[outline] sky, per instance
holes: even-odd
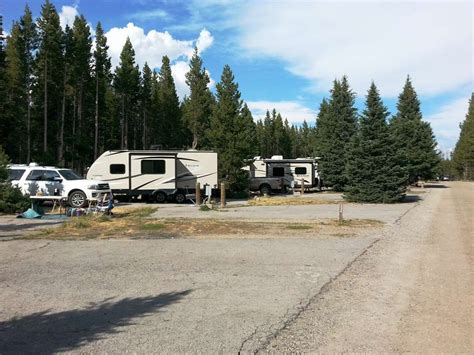
[[[136,51],[136,61],[142,67],[145,62],[159,71],[163,54],[170,57],[178,93],[181,98],[189,92],[184,80],[192,50],[196,45],[211,79],[212,91],[220,78],[224,65],[230,65],[242,95],[256,119],[263,117],[266,111],[274,108],[292,123],[301,124],[304,120],[313,125],[321,100],[328,95],[334,79],[347,75],[350,85],[357,96],[356,103],[359,110],[363,110],[366,93],[372,81],[376,84],[385,103],[392,114],[396,114],[396,103],[408,74],[421,100],[424,119],[430,122],[438,142],[438,148],[446,153],[453,149],[459,135],[459,125],[465,118],[474,84],[473,52],[474,14],[474,1],[406,0],[359,1],[301,0],[96,0],[51,0],[60,14],[61,26],[72,25],[76,14],[83,14],[93,30],[99,20],[106,33],[113,65],[117,65],[122,47],[128,35]],[[25,4],[29,5],[35,16],[39,16],[42,1],[0,0],[0,12],[4,17],[4,27],[8,33],[12,22],[22,15]]]

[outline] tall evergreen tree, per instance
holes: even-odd
[[[160,133],[161,143],[164,147],[171,148],[178,148],[182,146],[185,140],[182,121],[182,117],[179,100],[171,70],[170,61],[168,57],[164,56],[162,60],[162,65],[160,69],[158,91],[159,105],[158,112],[160,125]]]
[[[75,132],[75,117],[76,113],[75,106],[75,101],[71,98],[75,98],[73,77],[74,57],[74,45],[73,31],[67,24],[63,36],[63,80],[62,101],[58,140],[58,164],[61,166],[66,166],[66,155],[71,164],[72,164],[74,160],[73,157],[75,144],[77,139]],[[73,117],[72,122],[67,122],[65,121],[71,117]]]
[[[108,51],[107,38],[106,38],[100,22],[98,22],[96,28],[96,44],[94,52],[94,66],[95,88],[95,108],[94,131],[94,159],[96,159],[99,153],[99,148],[100,144],[99,139],[99,130],[101,127],[106,128],[101,124],[103,120],[102,118],[106,116],[106,93],[110,86],[111,76],[111,61],[107,51]]]
[[[474,180],[474,93],[472,93],[469,102],[469,107],[464,121],[460,126],[461,130],[459,138],[456,144],[453,156],[453,160],[454,166],[461,178],[465,180]]]
[[[119,97],[120,107],[120,149],[128,149],[129,143],[129,127],[130,121],[135,119],[136,114],[136,108],[135,106],[138,98],[139,88],[139,71],[135,63],[135,52],[129,38],[127,38],[120,56],[120,62],[115,70],[114,85],[116,92]]]
[[[193,150],[207,145],[204,139],[210,126],[210,118],[212,111],[213,101],[213,97],[208,87],[210,79],[203,65],[202,60],[198,54],[196,47],[194,53],[190,61],[190,69],[186,76],[186,83],[190,89],[190,96],[184,101],[183,114],[183,118],[187,128],[191,131],[192,137],[192,142],[191,146]]]
[[[22,161],[25,157],[23,153],[27,152],[24,144],[26,141],[24,134],[26,130],[26,124],[27,100],[27,88],[25,68],[23,58],[21,31],[19,22],[14,22],[12,26],[11,33],[7,41],[5,61],[6,90],[5,103],[5,115],[6,119],[3,130],[7,133],[2,141],[7,154],[15,161]]]
[[[397,105],[397,113],[391,122],[391,126],[392,132],[396,140],[398,149],[402,155],[404,161],[403,165],[409,176],[409,182],[412,183],[416,182],[418,178],[427,179],[432,178],[436,171],[440,159],[436,150],[436,142],[430,124],[427,122],[422,121],[422,115],[419,100],[411,82],[410,77],[407,77],[403,90],[399,97]]]
[[[5,141],[8,133],[8,129],[7,127],[8,121],[6,101],[7,96],[6,77],[5,49],[5,40],[3,30],[3,17],[4,16],[0,15],[0,138],[3,143]]]
[[[148,129],[150,117],[152,116],[152,86],[153,84],[152,79],[153,73],[147,63],[144,64],[143,70],[141,86],[140,97],[142,121],[142,140],[141,145],[143,149],[147,149],[149,144],[148,143],[148,138],[149,134]]]
[[[248,185],[247,174],[241,169],[247,159],[252,158],[255,152],[256,141],[255,136],[255,125],[251,117],[250,112],[247,107],[243,105],[240,92],[230,67],[226,65],[223,70],[220,82],[216,86],[217,96],[217,102],[214,108],[211,118],[211,127],[209,139],[212,147],[219,155],[219,172],[222,178],[226,179],[229,189],[234,192],[245,190]]]
[[[33,74],[35,59],[34,54],[38,46],[38,35],[36,25],[33,19],[31,11],[27,4],[25,6],[24,13],[20,20],[20,27],[22,38],[22,42],[23,60],[25,67],[24,69],[26,86],[27,100],[26,104],[27,106],[26,110],[27,114],[26,119],[26,133],[27,137],[26,142],[26,161],[28,164],[31,160],[31,142],[32,138],[31,133],[32,109],[32,93],[34,86],[34,81]]]
[[[400,165],[400,161],[394,140],[391,134],[386,120],[389,114],[380,97],[376,85],[372,83],[367,96],[365,109],[362,114],[359,131],[354,135],[348,148],[346,172],[348,184],[345,189],[344,198],[353,201],[375,203],[387,203],[399,201],[403,197],[407,184],[407,178]]]
[[[37,22],[37,26],[39,35],[39,46],[36,59],[36,71],[35,76],[37,80],[36,93],[36,105],[38,118],[42,116],[42,123],[38,119],[38,127],[42,129],[42,134],[36,135],[42,138],[42,142],[38,142],[38,148],[40,148],[42,153],[40,160],[45,163],[49,162],[54,163],[56,162],[55,152],[52,148],[56,145],[49,145],[50,140],[56,144],[57,136],[57,132],[61,102],[61,91],[63,86],[62,63],[62,32],[59,20],[59,16],[53,4],[48,0],[46,0],[41,9],[41,15]]]
[[[344,76],[341,81],[335,80],[330,99],[327,106],[321,111],[317,121],[317,128],[318,148],[321,159],[319,166],[322,178],[327,186],[332,186],[335,191],[342,191],[347,181],[344,173],[346,161],[346,151],[347,145],[357,129],[357,121],[356,110],[354,106],[355,95],[350,88],[346,77]]]

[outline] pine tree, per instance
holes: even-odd
[[[36,59],[36,71],[35,75],[37,82],[35,95],[35,99],[38,119],[37,124],[38,128],[42,128],[42,134],[37,134],[38,137],[42,137],[42,141],[37,142],[38,148],[40,148],[42,153],[39,157],[41,162],[46,163],[56,163],[55,152],[52,147],[54,147],[57,139],[57,132],[61,102],[61,91],[63,86],[62,63],[62,50],[61,46],[62,38],[62,32],[59,21],[59,16],[53,4],[48,0],[46,0],[41,9],[41,15],[37,22],[39,38],[39,46]],[[53,144],[49,145],[51,140]],[[39,129],[36,133],[40,133]]]
[[[189,71],[186,75],[186,83],[190,89],[190,96],[184,101],[183,112],[183,118],[187,128],[191,131],[192,137],[192,142],[191,146],[193,150],[207,145],[203,140],[210,126],[210,118],[212,111],[213,101],[213,97],[208,87],[210,80],[206,71],[203,67],[203,63],[198,54],[196,47],[194,53],[190,61]]]
[[[323,148],[322,146],[322,142],[324,138],[324,131],[328,123],[326,121],[328,117],[329,106],[328,102],[324,97],[320,105],[318,114],[316,120],[316,124],[314,132],[314,146],[313,155],[319,157],[321,156]]]
[[[402,155],[404,160],[403,166],[409,176],[409,182],[412,183],[416,182],[418,178],[427,179],[432,178],[435,174],[440,159],[436,150],[437,145],[430,124],[427,122],[422,121],[422,116],[419,99],[408,76],[406,82],[397,104],[397,113],[391,122],[391,126],[392,132],[396,140],[398,149]]]
[[[24,69],[26,86],[27,100],[26,104],[27,106],[26,110],[27,114],[26,119],[26,133],[27,137],[26,142],[26,161],[28,164],[31,160],[31,142],[32,138],[31,133],[31,123],[32,119],[31,115],[32,101],[32,94],[34,83],[33,75],[35,59],[34,57],[34,53],[37,49],[38,45],[38,35],[36,25],[33,19],[31,11],[26,4],[23,15],[20,19],[20,28],[22,36],[23,52],[23,59],[25,67]]]
[[[456,144],[453,156],[453,160],[454,166],[461,178],[465,180],[474,180],[474,93],[472,93],[469,102],[469,107],[464,121],[460,126],[461,130],[459,138]]]
[[[182,117],[179,100],[171,70],[170,61],[168,57],[164,56],[162,60],[162,64],[159,75],[158,95],[159,103],[158,112],[160,125],[160,142],[164,147],[171,148],[177,148],[181,147],[185,140],[185,138],[183,130]]]
[[[6,81],[6,77],[5,48],[3,28],[3,17],[4,16],[0,15],[0,140],[5,143],[8,132],[8,127],[7,129],[8,120],[6,103],[7,93]]]
[[[345,185],[347,181],[344,173],[346,161],[345,157],[347,145],[357,129],[357,121],[356,110],[354,106],[355,95],[350,88],[346,77],[343,77],[341,81],[335,80],[330,99],[326,107],[321,110],[317,122],[317,135],[318,143],[317,145],[321,159],[319,166],[322,178],[327,186],[332,186],[335,191],[343,191]]]
[[[135,105],[137,101],[139,90],[139,71],[135,63],[135,52],[129,38],[127,38],[120,56],[120,62],[115,70],[114,83],[114,87],[119,98],[120,112],[120,149],[128,149],[129,143],[129,127],[130,121],[134,120],[136,113]]]
[[[344,198],[353,201],[375,203],[387,203],[399,201],[403,197],[406,187],[407,178],[400,165],[400,161],[393,137],[391,134],[386,120],[389,114],[380,97],[376,85],[372,83],[367,96],[365,109],[362,114],[359,131],[353,137],[348,147],[346,174],[348,182],[345,189]]]
[[[24,134],[27,126],[23,124],[26,122],[27,102],[27,88],[25,68],[23,60],[22,42],[20,24],[15,21],[12,26],[11,33],[8,39],[6,48],[5,69],[6,82],[5,113],[6,120],[4,126],[6,134],[3,140],[6,152],[15,161],[22,161],[22,156],[26,147],[22,143],[26,141]]]
[[[225,179],[231,192],[237,192],[245,190],[248,185],[248,179],[247,174],[241,169],[247,159],[252,158],[255,152],[256,141],[255,134],[256,128],[250,113],[247,107],[243,105],[237,83],[234,80],[234,76],[229,66],[225,65],[220,81],[216,86],[217,96],[217,102],[214,108],[211,118],[211,128],[209,137],[212,148],[219,154],[219,172],[221,177]]]
[[[75,107],[71,107],[71,99],[74,95],[74,84],[72,81],[72,69],[74,64],[73,43],[74,42],[72,29],[67,24],[63,36],[63,50],[64,54],[63,63],[63,83],[62,102],[59,132],[58,157],[58,164],[61,166],[66,166],[66,148],[71,148],[69,160],[73,162],[72,154],[74,153],[72,149],[76,140],[75,131],[75,121],[74,119],[71,126],[70,121],[66,126],[66,117],[75,117]]]
[[[94,132],[94,159],[96,159],[99,153],[99,129],[101,128],[105,129],[107,127],[103,126],[101,118],[106,117],[106,93],[110,86],[111,76],[111,61],[107,53],[108,49],[107,40],[105,36],[100,22],[98,22],[96,28],[96,44],[94,52],[94,66],[95,88],[95,109]]]
[[[148,138],[149,134],[148,130],[149,120],[152,114],[152,84],[153,86],[152,78],[153,74],[150,68],[147,63],[144,64],[141,85],[140,97],[142,120],[142,140],[141,144],[143,149],[147,149],[148,145]]]

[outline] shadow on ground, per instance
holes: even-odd
[[[111,297],[98,303],[93,303],[86,308],[54,313],[47,311],[40,312],[18,318],[13,318],[4,322],[0,322],[0,354],[27,353],[49,354],[64,351],[69,351],[96,340],[104,338],[109,334],[116,334],[121,332],[121,328],[134,324],[133,319],[145,317],[165,307],[178,302],[193,290],[186,290],[181,292],[164,293],[154,296],[135,298],[126,298],[116,302],[111,301]]]
[[[29,229],[46,226],[51,226],[56,225],[62,223],[61,221],[57,222],[40,222],[36,223],[12,224],[8,224],[0,225],[0,231],[2,232],[6,232],[22,230]]]

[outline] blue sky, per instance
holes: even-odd
[[[173,72],[180,97],[187,93],[184,78],[192,48],[197,45],[214,84],[218,81],[224,64],[230,64],[243,96],[257,119],[274,107],[293,123],[300,124],[304,119],[313,124],[321,99],[328,96],[332,80],[345,74],[357,95],[357,106],[362,109],[365,93],[373,79],[376,83],[386,104],[393,114],[396,110],[396,98],[409,74],[421,99],[424,118],[431,123],[441,150],[448,151],[453,148],[459,133],[459,123],[464,119],[473,87],[473,1],[405,1],[339,1],[279,0],[275,1],[221,0],[53,0],[64,24],[72,22],[76,14],[82,12],[93,28],[100,19],[107,34],[113,63],[117,63],[120,50],[127,36],[131,38],[137,54],[137,61],[141,66],[145,61],[158,68],[164,54],[172,58]],[[5,29],[9,30],[12,21],[20,17],[26,2],[19,0],[1,0],[0,11],[4,16]],[[35,16],[39,15],[42,1],[27,1]]]

